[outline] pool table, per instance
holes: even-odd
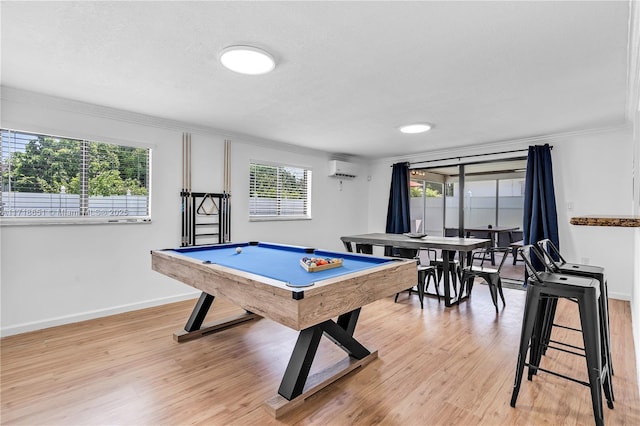
[[[289,411],[310,396],[351,371],[367,364],[377,357],[377,351],[367,349],[353,337],[361,307],[377,300],[394,294],[415,285],[417,279],[416,262],[411,260],[339,252],[264,242],[245,242],[160,250],[152,250],[152,269],[201,290],[201,295],[183,331],[173,335],[178,342],[220,330],[254,318],[258,315],[275,321],[300,332],[277,395],[266,401],[266,407],[276,418]],[[310,377],[309,373],[320,339],[324,334],[349,355],[346,359]],[[222,297],[245,309],[246,313],[229,319],[206,325],[202,323],[216,296]],[[341,258],[343,263],[339,267],[310,273],[299,262],[304,257]]]

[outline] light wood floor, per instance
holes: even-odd
[[[1,424],[6,425],[178,425],[353,424],[418,425],[445,424],[474,425],[538,424],[591,425],[593,420],[588,388],[542,373],[531,382],[524,380],[516,408],[509,407],[525,292],[505,289],[508,306],[496,316],[485,286],[476,285],[471,302],[448,309],[434,299],[425,299],[425,309],[420,311],[417,297],[403,293],[395,305],[391,297],[364,307],[355,335],[364,344],[379,350],[379,358],[310,398],[300,409],[276,421],[262,408],[263,401],[275,394],[298,333],[264,318],[181,345],[172,341],[172,332],[184,325],[193,303],[183,302],[6,338],[1,340]],[[640,407],[628,302],[611,300],[611,321],[615,375],[613,379],[616,397],[615,410],[604,408],[607,425],[640,425]],[[586,380],[584,359],[552,352],[542,361],[545,365]],[[320,365],[343,357],[344,353],[323,340],[316,363]],[[576,323],[575,304],[560,304],[559,321]],[[225,316],[238,310],[224,300],[216,300],[211,317]]]

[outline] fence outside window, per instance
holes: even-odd
[[[117,218],[126,217],[148,218],[150,214],[150,149],[2,129],[1,134],[1,169],[0,216],[4,219],[28,219],[36,222],[40,219],[85,218]]]

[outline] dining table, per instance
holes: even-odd
[[[509,233],[509,241],[511,244],[514,240],[510,234],[521,229],[517,226],[495,226],[490,225],[486,226],[464,227],[464,235],[468,238],[474,237],[477,238],[482,238],[486,237],[491,240],[490,247],[498,247],[499,235],[505,233]],[[489,252],[491,259],[491,264],[495,266],[495,257],[493,252]],[[457,231],[457,228],[447,228],[448,231]]]
[[[370,233],[365,234],[349,235],[340,237],[347,252],[358,252],[368,254],[373,254],[373,246],[395,247],[401,249],[410,249],[418,251],[422,249],[432,249],[441,250],[442,256],[444,287],[444,299],[446,307],[450,307],[468,299],[469,293],[464,295],[459,292],[456,297],[451,296],[450,285],[456,285],[455,275],[450,272],[456,252],[461,266],[470,261],[468,254],[477,249],[489,247],[493,241],[489,239],[431,236],[420,234],[371,233]],[[355,250],[352,244],[356,245]]]

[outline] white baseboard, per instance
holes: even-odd
[[[131,311],[162,305],[192,299],[197,298],[201,292],[190,292],[184,294],[162,298],[153,299],[145,301],[97,310],[37,321],[10,326],[0,328],[0,337],[4,337],[57,326],[98,318]]]
[[[609,291],[608,297],[610,298],[608,299],[614,299],[626,301],[631,301],[631,296],[630,294],[614,292]]]

